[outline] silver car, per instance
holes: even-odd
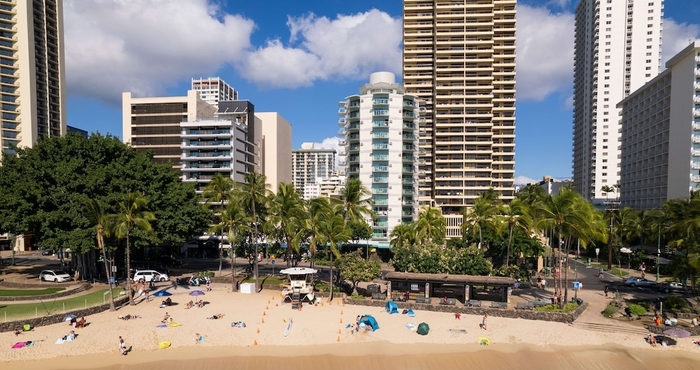
[[[673,292],[681,292],[681,293],[685,292],[685,288],[683,284],[679,282],[663,282],[657,286],[658,290],[666,293]]]
[[[654,281],[636,277],[630,277],[632,278],[628,278],[625,282],[625,285],[632,287],[652,287],[656,286],[657,283]]]

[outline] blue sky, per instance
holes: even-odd
[[[387,70],[401,75],[401,0],[368,1],[302,0],[217,1],[213,0],[64,0],[68,124],[90,131],[121,136],[121,92],[130,91],[136,96],[173,96],[185,94],[192,78],[220,76],[237,90],[240,98],[250,100],[258,111],[277,111],[293,125],[293,148],[299,148],[302,142],[317,142],[329,147],[337,146],[337,102],[356,92],[373,71]],[[579,0],[522,0],[518,2],[516,141],[516,175],[521,183],[547,175],[563,178],[571,177],[571,111],[573,55],[573,12]],[[666,0],[663,41],[664,61],[683,48],[689,40],[700,37],[700,0]]]

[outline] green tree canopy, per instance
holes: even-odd
[[[155,164],[150,154],[137,152],[115,137],[95,134],[88,137],[70,134],[64,137],[53,137],[39,140],[34,147],[17,149],[17,156],[5,154],[0,169],[0,233],[7,232],[19,233],[27,231],[32,233],[36,245],[50,249],[69,248],[80,253],[96,247],[96,235],[95,224],[85,212],[82,198],[94,199],[104,204],[105,213],[119,213],[118,204],[125,194],[132,192],[141,194],[149,199],[149,208],[153,210],[156,220],[152,223],[154,233],[145,233],[135,229],[132,239],[134,246],[179,244],[207,229],[210,215],[200,206],[193,185],[182,183],[177,172],[168,164]]]
[[[343,255],[335,262],[343,279],[346,279],[352,282],[352,286],[353,294],[356,294],[356,287],[358,282],[362,281],[367,282],[380,276],[381,270],[379,261],[374,261],[363,258],[360,250],[356,250],[352,252]]]

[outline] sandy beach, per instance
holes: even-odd
[[[544,368],[617,369],[635,365],[636,369],[667,367],[672,363],[674,369],[692,368],[700,357],[700,348],[694,346],[689,338],[680,339],[677,346],[652,348],[637,334],[595,332],[559,323],[489,317],[487,330],[480,330],[481,316],[463,315],[458,319],[452,314],[416,310],[415,318],[400,314],[390,315],[380,308],[345,305],[338,299],[315,306],[305,305],[301,311],[291,309],[290,304],[282,304],[279,291],[264,291],[258,294],[231,293],[227,286],[214,284],[213,291],[199,297],[208,303],[202,308],[185,309],[186,303],[197,298],[187,295],[191,290],[180,288],[171,291],[174,306],[159,309],[162,297],[123,307],[115,312],[107,312],[87,317],[88,326],[76,330],[77,338],[71,342],[55,344],[57,339],[68,334],[72,328],[66,323],[36,328],[17,337],[11,332],[0,334],[0,363],[3,369],[179,369],[216,368],[227,367],[264,369],[269,368],[308,369],[310,364],[336,368],[388,368],[441,369],[467,364],[473,369]],[[354,333],[347,326],[363,313],[376,317],[380,330]],[[431,329],[428,335],[422,336],[407,328],[407,324],[427,322]],[[158,328],[166,312],[181,326]],[[118,344],[119,335],[132,350],[127,356],[120,356]],[[34,346],[12,349],[14,342],[38,341]],[[491,345],[482,347],[477,342],[480,337],[489,337]],[[171,342],[171,348],[160,349],[158,345],[162,340]],[[288,337],[283,335],[290,319],[294,321]],[[117,318],[128,314],[141,317],[125,321]],[[206,337],[202,343],[195,343],[196,332]],[[246,328],[230,326],[237,321],[245,322]],[[206,318],[223,313],[223,318],[216,320]]]

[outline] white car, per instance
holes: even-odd
[[[163,274],[158,272],[154,270],[137,270],[134,275],[133,280],[137,282],[143,280],[146,282],[154,281],[159,282],[164,282],[169,280],[168,274]]]
[[[43,270],[39,275],[39,279],[42,281],[65,282],[72,280],[71,276],[67,273],[63,271],[59,270]]]

